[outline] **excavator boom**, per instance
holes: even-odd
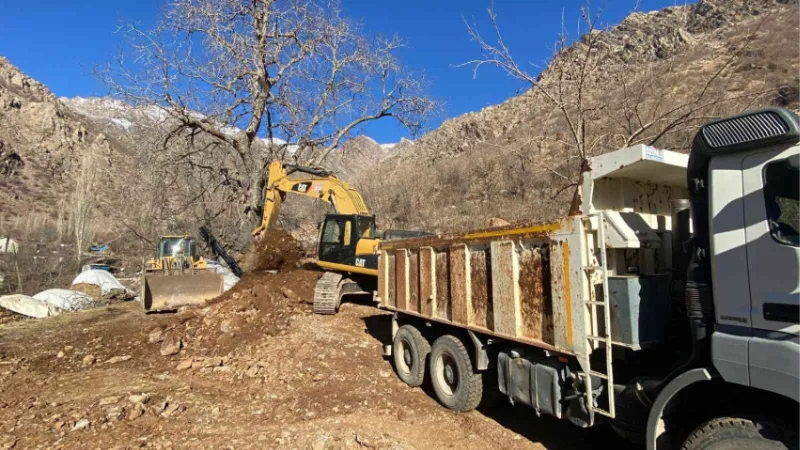
[[[354,188],[326,170],[295,165],[284,164],[278,160],[270,163],[267,170],[267,185],[261,223],[251,234],[257,235],[270,228],[277,219],[285,196],[289,193],[315,198],[333,205],[338,214],[348,214],[371,215],[360,193]],[[289,175],[300,172],[307,176],[290,179]]]
[[[369,294],[376,286],[378,268],[376,250],[379,242],[375,226],[375,217],[371,214],[359,192],[354,188],[331,173],[322,169],[284,164],[280,161],[273,161],[268,165],[267,182],[261,225],[252,232],[256,236],[271,227],[277,219],[285,196],[290,193],[314,198],[332,204],[337,213],[327,215],[320,229],[317,265],[332,272],[328,272],[319,280],[315,290],[313,311],[320,314],[335,314],[343,295]],[[288,178],[299,172],[304,176]]]

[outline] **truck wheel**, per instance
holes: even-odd
[[[431,350],[430,345],[425,337],[420,333],[418,329],[410,325],[403,325],[398,331],[393,342],[392,353],[395,369],[400,379],[408,385],[412,387],[417,387],[423,384],[425,376],[425,366],[427,357]]]
[[[723,417],[710,420],[699,427],[687,438],[682,447],[683,450],[747,450],[751,449],[778,450],[797,449],[798,436],[796,431],[777,423],[764,418],[745,417]]]
[[[440,402],[449,409],[462,412],[469,411],[477,407],[481,400],[483,389],[482,377],[480,373],[475,373],[469,353],[461,340],[451,335],[443,335],[434,342],[431,353],[430,362],[431,382]]]

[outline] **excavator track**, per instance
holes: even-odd
[[[330,272],[325,272],[315,286],[313,312],[316,314],[323,314],[330,315],[335,314],[338,307],[340,284],[343,275],[338,273]]]

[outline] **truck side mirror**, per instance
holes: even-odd
[[[796,171],[800,170],[800,154],[790,155],[786,160],[786,162],[790,170],[792,170]]]

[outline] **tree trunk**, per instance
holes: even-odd
[[[267,183],[266,176],[266,172],[263,170],[259,170],[253,172],[250,178],[249,186],[247,194],[247,200],[246,213],[250,224],[255,228],[259,226],[262,218],[264,203],[265,188]]]

